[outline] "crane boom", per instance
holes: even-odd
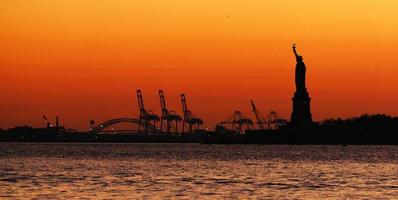
[[[143,117],[146,113],[145,114],[145,109],[143,101],[142,93],[141,90],[137,90],[137,96],[139,107],[140,113],[140,117]]]
[[[166,118],[168,117],[168,113],[167,109],[164,95],[163,90],[159,90],[160,103],[161,105],[162,115],[165,119]]]
[[[202,119],[194,116],[188,108],[187,105],[185,94],[181,94],[180,96],[181,96],[182,107],[184,115],[183,124],[183,133],[184,131],[185,125],[188,124],[189,132],[192,133],[193,129],[193,128],[196,124],[196,130],[199,130],[201,125],[204,123]]]
[[[161,123],[160,128],[162,132],[163,130],[163,121],[167,122],[166,123],[166,130],[169,134],[172,128],[172,123],[174,120],[175,124],[175,133],[179,132],[178,131],[178,122],[182,120],[180,116],[176,113],[173,111],[169,111],[166,106],[165,96],[164,95],[163,90],[159,90],[159,94],[161,107],[162,111]]]
[[[255,114],[256,120],[258,122],[256,122],[258,125],[260,129],[265,129],[265,125],[266,123],[258,109],[256,107],[254,101],[250,99],[251,104],[253,113]]]
[[[187,107],[186,99],[185,94],[181,94],[181,97],[182,107],[184,115],[184,119],[185,121],[189,121],[190,119],[190,113]]]
[[[156,122],[159,121],[159,117],[155,114],[154,115],[151,111],[147,111],[144,106],[144,102],[142,93],[140,89],[139,89],[136,91],[139,108],[140,113],[139,118],[140,122],[138,127],[138,131],[141,132],[141,126],[143,126],[145,132],[148,132],[148,126],[147,126],[152,120],[153,124],[153,127],[156,127]],[[152,130],[150,131],[154,131],[156,130]]]

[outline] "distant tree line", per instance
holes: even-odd
[[[344,119],[339,118],[335,119],[327,119],[323,121],[317,125],[317,132],[318,136],[324,137],[330,139],[334,139],[340,141],[344,140],[350,142],[354,142],[357,140],[361,141],[366,140],[364,141],[372,140],[376,142],[379,141],[384,141],[392,139],[397,141],[398,137],[398,117],[393,117],[388,115],[382,114],[375,114],[371,115],[365,114],[358,117],[355,117]]]

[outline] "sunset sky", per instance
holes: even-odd
[[[43,126],[42,114],[52,119],[59,114],[63,124],[68,127],[86,130],[91,119],[97,122],[119,117],[137,117],[139,113],[135,90],[142,89],[146,107],[160,114],[158,89],[164,89],[169,108],[182,114],[179,93],[187,94],[188,105],[194,114],[202,117],[206,122],[205,127],[213,129],[216,122],[224,120],[235,110],[240,110],[247,116],[255,118],[250,109],[249,99],[253,98],[264,115],[274,109],[281,117],[289,119],[292,107],[291,101],[294,91],[294,74],[295,60],[291,47],[294,42],[307,67],[307,85],[312,101],[311,109],[315,120],[336,117],[348,117],[365,113],[384,113],[398,116],[398,2],[394,0],[271,0],[204,0],[198,1],[173,0],[0,0],[0,128],[26,124]]]

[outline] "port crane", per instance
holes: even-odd
[[[140,112],[139,119],[140,123],[138,125],[138,131],[140,134],[141,130],[141,125],[143,124],[145,134],[146,133],[148,132],[148,125],[151,121],[153,123],[153,127],[156,127],[156,122],[160,120],[160,118],[150,110],[146,110],[144,106],[143,96],[141,90],[138,89],[136,92],[137,94],[138,103]],[[154,131],[156,130],[151,130]]]
[[[184,115],[182,131],[184,134],[185,127],[187,123],[189,129],[189,133],[192,133],[193,129],[193,126],[196,125],[196,131],[200,129],[200,125],[203,125],[204,121],[200,118],[193,116],[190,110],[188,110],[185,94],[181,94],[181,97],[182,107]]]
[[[251,105],[252,106],[252,110],[256,118],[256,123],[259,127],[261,129],[265,129],[265,126],[269,125],[268,124],[267,120],[266,120],[257,108],[253,100],[250,99]]]
[[[178,122],[179,122],[183,119],[174,111],[169,111],[166,106],[166,103],[164,94],[163,90],[159,90],[159,94],[161,107],[162,112],[160,129],[162,133],[165,125],[166,126],[165,128],[167,133],[170,133],[172,128],[173,122],[174,121],[175,123],[175,133],[179,132],[178,131]],[[165,123],[167,124],[164,124]]]
[[[281,125],[281,121],[275,111],[271,111],[268,116],[268,129],[274,130],[278,130],[279,126],[280,123]]]
[[[231,130],[236,131],[240,133],[243,133],[243,129],[245,125],[246,127],[246,129],[251,130],[253,125],[253,121],[249,118],[245,117],[240,111],[235,111],[228,119],[224,121],[219,123],[221,125],[230,124],[232,125]]]
[[[283,126],[287,125],[287,121],[283,119],[280,119],[276,112],[274,111],[270,111],[266,119],[257,108],[253,100],[250,100],[252,108],[252,110],[256,118],[256,122],[261,130],[265,129],[276,130],[280,127],[278,126]]]

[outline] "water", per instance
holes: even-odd
[[[69,198],[98,199],[228,199],[258,198],[263,199],[398,199],[398,146],[299,146],[277,145],[211,145],[189,144],[48,144],[26,143],[0,143],[0,199],[65,199]]]

